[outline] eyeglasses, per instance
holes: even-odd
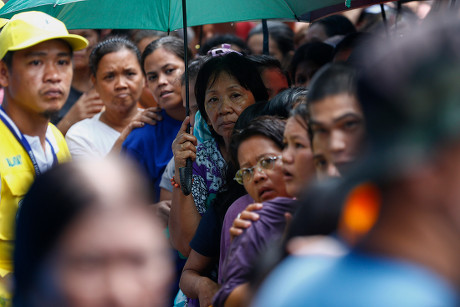
[[[253,177],[255,167],[260,172],[264,170],[272,170],[277,160],[281,159],[281,156],[277,156],[275,157],[265,157],[259,160],[255,166],[248,168],[242,168],[238,170],[234,178],[235,181],[242,185],[246,182],[250,181]]]

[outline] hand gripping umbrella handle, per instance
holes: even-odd
[[[185,167],[181,167],[179,168],[180,182],[181,189],[184,195],[187,196],[191,193],[192,185],[192,162],[190,158],[187,158]]]

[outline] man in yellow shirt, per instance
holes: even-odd
[[[13,247],[15,218],[22,199],[35,177],[55,164],[69,159],[70,155],[62,134],[50,123],[51,116],[58,112],[67,99],[73,74],[72,65],[72,52],[86,47],[88,43],[83,37],[69,34],[64,24],[51,16],[40,12],[26,12],[15,15],[4,27],[0,33],[0,86],[4,88],[4,102],[0,109],[0,297],[9,299],[8,281],[13,270],[11,257]]]

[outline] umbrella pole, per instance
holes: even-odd
[[[186,112],[186,116],[189,116],[189,88],[188,67],[188,37],[187,26],[186,5],[186,0],[182,0],[183,23],[184,43],[184,49],[185,77],[185,87]]]
[[[185,89],[186,111],[186,116],[189,116],[189,89],[188,66],[188,38],[187,27],[186,4],[186,0],[182,0],[183,23],[184,41],[184,51],[185,59],[184,57],[185,69]],[[181,190],[185,196],[189,195],[191,193],[192,179],[192,162],[190,158],[187,158],[185,167],[180,167],[179,170]],[[190,134],[190,124],[188,124],[186,132]]]
[[[385,30],[387,34],[387,36],[389,36],[388,29],[388,27],[386,15],[384,4],[380,4],[382,19],[382,21],[384,25]]]
[[[263,54],[265,55],[269,55],[269,35],[268,31],[267,20],[266,19],[262,19],[263,38]]]

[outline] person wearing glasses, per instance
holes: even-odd
[[[283,142],[278,155],[274,152],[267,154],[273,149],[268,146],[260,144],[256,147],[251,148],[247,145],[257,137],[244,136],[249,132],[243,132],[239,137],[235,135],[235,147],[240,169],[235,177],[237,181],[242,182],[245,188],[256,203],[263,203],[262,209],[257,212],[258,220],[242,234],[234,239],[230,246],[220,257],[225,257],[219,269],[219,280],[222,286],[215,296],[213,302],[213,306],[234,306],[244,303],[247,293],[247,283],[254,261],[260,252],[266,248],[269,242],[275,241],[281,237],[286,225],[285,213],[292,213],[295,209],[297,204],[292,197],[298,196],[315,174],[312,151],[306,126],[306,106],[302,104],[293,110],[283,129]],[[256,165],[245,161],[245,151],[250,150],[252,155],[260,157]],[[269,188],[271,183],[276,185],[279,192],[282,188],[284,192],[278,194]],[[275,177],[281,180],[274,183]],[[256,120],[261,122],[261,117]],[[274,118],[268,118],[274,122]],[[265,155],[260,153],[266,151]]]

